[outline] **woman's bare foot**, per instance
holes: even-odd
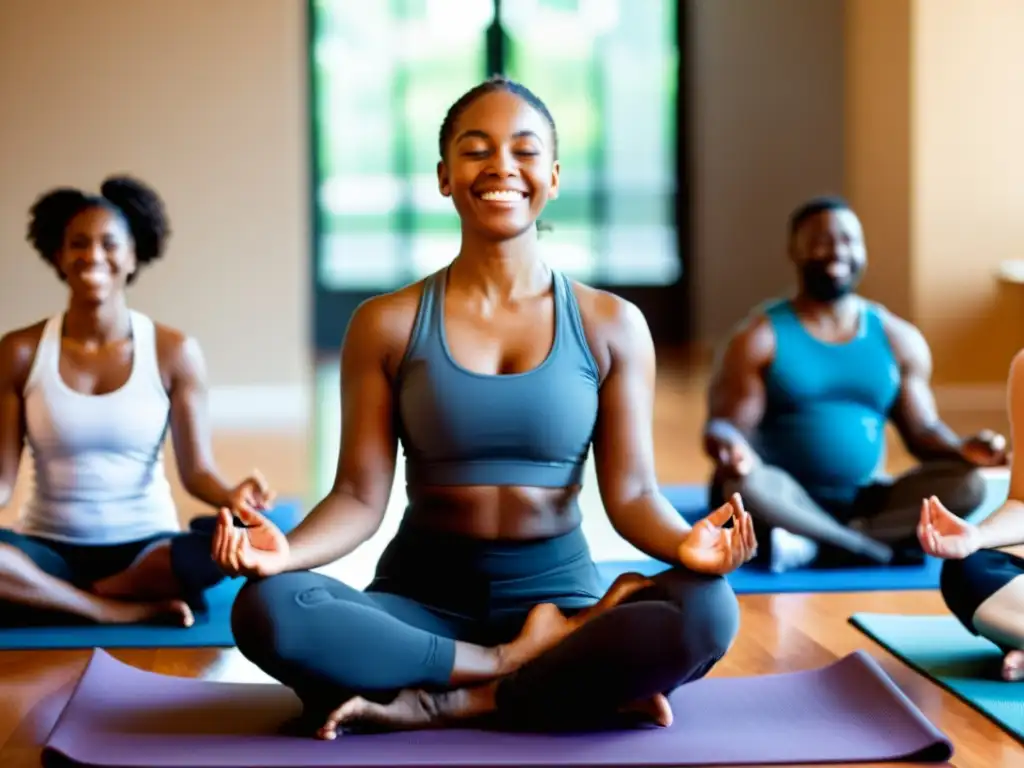
[[[154,601],[170,599],[181,593],[181,586],[172,569],[169,541],[161,541],[151,547],[138,557],[134,563],[126,569],[98,581],[92,585],[90,591],[100,596],[117,599]]]
[[[635,592],[654,583],[650,579],[634,573],[626,573],[617,579],[597,604],[571,617],[566,617],[555,604],[548,603],[537,605],[530,612],[518,637],[500,649],[502,675],[509,674],[557,644],[583,624],[621,602]]]
[[[1024,651],[1018,650],[1011,650],[1004,656],[1002,664],[1002,678],[1006,681],[1016,682],[1024,679]]]
[[[668,699],[661,693],[654,696],[628,705],[620,710],[623,714],[637,714],[643,719],[661,727],[669,727],[673,721],[673,713]]]
[[[194,615],[187,603],[181,600],[166,600],[147,602],[133,602],[98,597],[98,609],[94,618],[97,623],[106,624],[142,624],[149,623],[178,625],[190,628],[194,623]]]
[[[404,690],[389,704],[378,704],[357,696],[350,699],[328,715],[323,726],[316,732],[317,739],[332,740],[347,729],[390,731],[436,729],[446,727],[458,722],[480,717],[494,711],[496,685],[490,684],[478,687],[457,689],[449,692],[431,693],[420,690]]]
[[[572,620],[574,630],[579,626],[614,607],[638,591],[654,584],[652,580],[637,573],[627,573],[619,576],[597,603],[574,616]]]
[[[617,579],[597,604],[571,617],[566,617],[555,604],[548,603],[537,605],[531,610],[518,637],[510,643],[500,648],[501,665],[501,676],[509,674],[557,644],[583,624],[621,602],[635,592],[653,583],[650,579],[634,573],[626,573]]]
[[[496,684],[490,684],[438,693],[430,693],[420,690],[404,690],[389,704],[378,704],[359,697],[352,698],[330,713],[316,735],[318,739],[333,740],[346,730],[372,731],[389,731],[439,729],[494,713],[496,706],[495,698]],[[667,698],[661,693],[647,699],[622,708],[621,713],[639,715],[644,721],[667,728],[673,721],[673,714]]]
[[[499,652],[501,660],[501,676],[510,674],[525,664],[559,643],[575,628],[572,620],[564,615],[556,605],[548,603],[535,606],[530,612],[518,637],[510,643],[500,647]]]
[[[94,583],[90,587],[90,592],[101,597],[122,600],[140,597],[135,590],[131,579],[127,572],[121,572]]]
[[[649,578],[645,577],[638,573],[626,573],[621,575],[616,579],[595,608],[607,609],[616,605],[640,589],[653,585],[655,583]]]

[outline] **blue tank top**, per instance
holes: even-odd
[[[599,372],[584,335],[581,316],[569,279],[557,271],[553,273],[555,329],[553,345],[546,359],[531,371],[507,375],[484,375],[464,369],[451,356],[443,326],[447,267],[426,278],[409,345],[399,369],[397,387],[398,435],[404,450],[408,483],[433,486],[502,485],[561,487],[580,484],[598,414]]]
[[[900,390],[900,371],[876,306],[865,302],[857,335],[847,343],[831,343],[816,339],[804,327],[787,299],[770,304],[766,311],[776,338],[775,358],[766,371],[766,410],[755,440],[755,447],[766,462],[784,469],[801,482],[815,500],[826,505],[848,505],[885,465],[885,427]]]

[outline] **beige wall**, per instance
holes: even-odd
[[[785,220],[791,209],[812,195],[844,192],[844,21],[842,0],[689,0],[692,21],[691,40],[692,83],[694,272],[698,334],[714,344],[756,303],[790,289],[794,276],[785,255]]]
[[[853,202],[864,213],[873,255],[872,291],[915,320],[932,345],[936,382],[963,384],[999,383],[1005,380],[1009,361],[1024,339],[1019,290],[1002,285],[994,278],[1001,262],[1024,256],[1024,219],[1020,212],[1020,180],[1024,175],[1024,108],[1012,94],[1024,93],[1024,64],[1019,43],[1024,35],[1024,5],[1017,0],[850,0],[848,22],[850,44],[848,106],[852,129],[847,160]]]
[[[994,277],[1001,261],[1024,257],[1024,217],[1022,211],[1021,181],[1024,177],[1024,83],[1024,4],[1017,0],[915,0],[913,7],[915,22],[912,43],[915,82],[913,152],[913,288],[915,319],[927,336],[936,340],[935,362],[938,379],[970,382],[1004,380],[1011,357],[1023,338],[1016,301],[1008,301]]]
[[[1024,7],[1016,0],[688,0],[692,16],[694,263],[698,333],[716,342],[752,304],[790,288],[792,275],[784,256],[784,217],[804,197],[825,192],[848,192],[865,219],[872,256],[866,290],[921,324],[935,349],[939,379],[948,382],[1000,381],[1017,338],[1016,323],[990,275],[999,260],[1018,256],[1024,219],[1015,212],[1014,184],[1024,173],[1024,112],[1011,97],[1024,85],[1024,61],[1017,52],[1024,32]],[[65,182],[95,188],[105,174],[127,170],[153,183],[166,198],[175,232],[168,257],[145,275],[134,290],[135,306],[200,337],[215,386],[305,387],[309,374],[307,343],[309,323],[304,0],[182,0],[141,3],[134,0],[3,0],[0,11],[0,329],[30,322],[62,306],[62,288],[23,242],[27,207],[39,192]]]
[[[847,128],[845,149],[846,187],[848,197],[859,213],[865,230],[870,262],[863,285],[864,292],[904,317],[912,318],[910,246],[910,154],[911,126],[908,106],[911,96],[909,39],[911,21],[908,3],[897,0],[846,0],[846,47],[845,116]]]
[[[166,197],[176,231],[168,258],[141,279],[134,292],[135,305],[169,323],[187,328],[203,341],[215,386],[302,384],[307,372],[308,275],[303,31],[305,0],[181,0],[141,3],[134,0],[4,0],[0,5],[0,150],[4,174],[0,180],[0,329],[26,323],[61,307],[62,289],[23,242],[26,209],[37,193],[62,182],[94,188],[106,172],[128,170],[152,182]],[[800,198],[822,191],[839,191],[842,183],[842,17],[840,0],[691,0],[694,12],[696,124],[696,272],[700,285],[698,330],[707,337],[721,333],[754,302],[788,285],[789,277],[782,252],[784,215]]]
[[[304,1],[286,0],[2,0],[0,12],[0,329],[26,324],[61,308],[65,297],[58,282],[24,241],[28,207],[39,193],[62,183],[96,189],[105,174],[128,171],[152,183],[164,196],[174,231],[168,256],[142,276],[132,292],[136,307],[197,336],[205,350],[215,386],[296,384],[307,377],[308,306],[307,183],[304,59]]]

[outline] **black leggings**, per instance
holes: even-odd
[[[198,530],[158,534],[141,540],[109,545],[93,545],[73,544],[27,535],[0,527],[0,544],[15,548],[27,557],[43,572],[83,590],[89,590],[96,582],[127,570],[149,547],[169,540],[171,568],[182,589],[182,597],[198,608],[204,606],[203,593],[226,578],[211,557],[212,535]],[[0,600],[0,627],[46,625],[80,622],[84,619]]]
[[[83,589],[88,589],[96,582],[127,570],[144,551],[160,542],[169,541],[172,569],[186,596],[194,596],[224,580],[226,576],[216,565],[211,554],[213,536],[196,530],[159,534],[135,541],[109,545],[95,545],[73,544],[23,534],[0,527],[0,543],[14,547],[29,557],[37,567],[46,573]]]
[[[943,599],[952,614],[973,634],[979,634],[974,624],[974,615],[983,603],[1012,581],[1024,575],[1024,559],[1001,550],[981,549],[964,559],[943,561],[940,579],[940,588]],[[1005,652],[1012,649],[999,644]]]
[[[329,710],[355,694],[386,702],[404,688],[443,689],[449,687],[457,640],[492,647],[517,637],[532,606],[550,601],[569,614],[594,604],[600,598],[596,571],[581,531],[537,543],[488,543],[403,529],[389,547],[368,590],[363,593],[326,576],[309,572],[288,573],[245,585],[235,603],[232,620],[236,643],[245,657],[296,692],[310,710]],[[653,586],[644,587],[613,608],[593,618],[559,644],[497,683],[497,721],[511,725],[547,728],[576,725],[612,715],[621,706],[703,677],[728,650],[739,628],[737,599],[726,581],[673,567],[653,577]]]

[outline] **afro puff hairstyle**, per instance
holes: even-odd
[[[58,255],[63,247],[66,229],[71,220],[81,212],[91,208],[100,207],[113,211],[122,216],[130,231],[139,268],[155,261],[162,255],[170,230],[163,202],[154,190],[137,180],[127,176],[112,176],[102,183],[99,195],[91,195],[74,188],[63,187],[52,190],[38,198],[31,208],[27,239],[42,258],[60,274],[57,265]],[[137,270],[127,279],[130,284],[137,275]]]

